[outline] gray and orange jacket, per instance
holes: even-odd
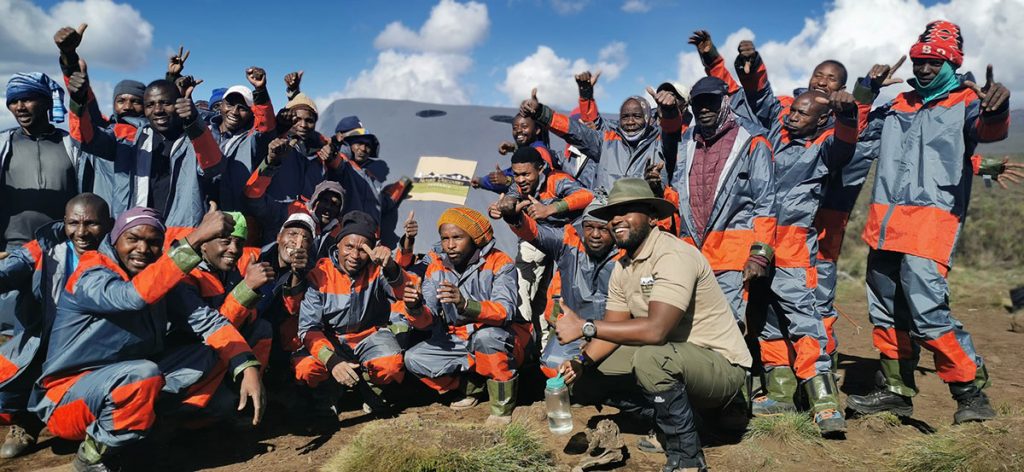
[[[1006,138],[1009,126],[1009,104],[995,113],[985,114],[980,111],[981,100],[971,88],[962,85],[951,92],[924,104],[916,91],[903,92],[886,105],[873,110],[861,140],[875,145],[873,152],[878,161],[872,197],[862,238],[872,249],[898,252],[934,260],[945,270],[952,266],[952,255],[966,216],[972,184],[972,175],[978,173],[981,160],[971,157],[978,142],[995,142]],[[971,75],[961,76],[961,80],[974,80]]]
[[[381,329],[386,329],[390,322],[393,304],[402,297],[405,284],[415,279],[403,270],[394,282],[387,280],[381,267],[369,262],[355,279],[339,268],[340,262],[337,248],[331,251],[330,257],[321,258],[307,276],[308,286],[301,300],[299,316],[298,335],[307,351],[325,365],[330,366],[335,353],[343,345],[352,349],[364,339]]]
[[[258,261],[260,254],[260,248],[245,247],[238,261],[237,269],[224,273],[218,273],[211,270],[205,261],[200,263],[184,280],[184,288],[191,289],[211,307],[216,310],[228,320],[237,330],[257,319],[256,306],[260,299],[260,294],[248,288],[243,281],[245,272],[250,264]],[[226,289],[230,287],[230,292]]]
[[[629,177],[642,178],[648,165],[664,162],[661,140],[661,132],[658,126],[648,126],[644,134],[637,142],[635,146],[631,146],[620,133],[618,129],[593,130],[565,115],[555,112],[547,106],[543,106],[537,122],[552,131],[571,145],[575,146],[593,162],[587,165],[595,166],[591,179],[589,169],[580,174],[582,179],[585,173],[587,180],[591,180],[590,190],[596,195],[607,195],[616,180]],[[662,180],[667,180],[668,176],[666,172]]]
[[[339,158],[328,162],[332,180],[339,182],[346,193],[341,215],[356,210],[369,214],[379,224],[383,216],[395,210],[402,199],[406,196],[412,185],[412,181],[408,177],[403,177],[393,183],[385,185],[383,178],[387,176],[389,169],[386,163],[378,158],[371,158],[361,166],[351,158],[351,151],[348,145],[342,145],[337,154]]]
[[[413,327],[422,330],[432,329],[455,335],[467,341],[474,330],[484,326],[499,326],[508,327],[512,324],[526,322],[518,312],[519,299],[517,278],[514,260],[498,249],[492,240],[479,249],[462,273],[458,273],[438,243],[422,262],[426,267],[422,281],[423,307],[418,317],[406,316]],[[436,293],[442,281],[446,281],[458,287],[462,295],[467,301],[466,313],[460,315],[453,304],[438,302]]]
[[[818,251],[815,259],[834,262],[838,259],[848,220],[873,161],[867,154],[871,145],[858,145],[852,157],[840,169],[830,168],[830,173],[824,185],[823,191],[813,225],[818,237]],[[771,129],[784,120],[795,97],[807,89],[796,89],[792,96],[775,96],[763,61],[757,55],[751,73],[745,73],[738,63],[735,70],[757,120],[763,125]],[[857,134],[866,128],[871,106],[870,100],[858,95]],[[729,76],[720,60],[715,62],[709,74],[720,78]],[[730,87],[735,87],[734,83],[729,81]],[[835,125],[833,119],[828,126]],[[779,184],[780,188],[785,188],[785,184]]]
[[[280,163],[272,166],[264,159],[250,175],[244,187],[243,209],[246,214],[253,216],[259,221],[262,231],[262,237],[260,244],[266,245],[274,241],[281,226],[291,213],[305,207],[306,202],[310,199],[316,186],[327,178],[337,181],[337,174],[332,171],[340,166],[340,157],[336,156],[330,163],[323,163],[318,157],[315,150],[311,150],[314,144],[300,143],[297,148],[291,148],[288,155],[282,158]],[[310,141],[322,146],[330,143],[322,135],[317,134]]]
[[[775,253],[775,263],[777,267],[813,269],[816,263],[820,239],[818,230],[821,219],[819,213],[830,187],[851,164],[853,171],[866,173],[871,161],[861,158],[855,158],[858,132],[866,126],[870,103],[858,103],[856,112],[846,116],[833,116],[826,129],[813,139],[792,139],[783,126],[794,100],[792,96],[776,96],[769,82],[764,64],[757,59],[757,68],[747,74],[739,67],[736,71],[757,119],[770,130],[768,136],[773,148],[776,184],[777,226]],[[721,61],[716,61],[712,74],[717,77],[728,74]],[[830,235],[834,234],[834,228],[825,228]]]
[[[17,290],[25,301],[19,304],[14,316],[18,319],[13,336],[0,347],[0,388],[17,379],[31,369],[37,374],[45,356],[45,347],[56,312],[56,306],[62,292],[66,269],[68,248],[62,220],[38,229],[35,239],[11,251],[7,257],[0,261],[0,293]]]
[[[523,240],[531,243],[555,261],[560,285],[560,293],[566,305],[573,310],[583,319],[599,320],[604,318],[608,284],[616,260],[622,256],[623,251],[613,249],[601,260],[593,260],[587,253],[581,236],[583,232],[582,221],[556,229],[538,224],[533,218],[523,214],[518,226],[510,226],[514,233]]]
[[[678,193],[678,206],[680,214],[680,234],[683,239],[700,249],[714,271],[742,271],[749,255],[760,255],[771,259],[776,240],[776,187],[772,148],[766,137],[766,130],[748,120],[737,119],[738,133],[717,184],[713,208],[703,234],[696,234],[689,198],[689,176],[697,143],[694,134],[700,126],[690,127],[683,135],[674,153],[678,156],[671,187]]]
[[[839,172],[854,154],[857,140],[856,115],[856,111],[849,115],[836,117],[835,126],[825,130],[814,138],[793,139],[778,120],[773,125],[769,136],[773,146],[776,189],[777,223],[775,253],[775,263],[777,267],[814,269],[818,250],[818,235],[814,224],[830,174]]]
[[[560,228],[580,217],[585,209],[594,200],[594,194],[585,188],[569,174],[558,170],[546,168],[540,175],[536,190],[532,196],[545,205],[553,205],[558,209],[556,213],[540,222],[543,225]],[[526,200],[529,196],[522,195],[520,187],[514,183],[508,189],[507,196],[520,200]]]
[[[253,94],[254,103],[252,107],[253,119],[252,128],[233,134],[219,131],[223,116],[215,114],[210,121],[210,128],[214,139],[218,144],[224,157],[223,171],[216,178],[210,191],[210,198],[218,202],[219,208],[225,211],[244,211],[244,188],[253,171],[265,157],[270,141],[277,137],[276,128],[276,119],[272,103],[265,88],[255,90]]]
[[[112,246],[107,242],[99,250],[83,253],[77,268],[65,282],[48,344],[42,375],[37,385],[55,405],[74,381],[86,372],[119,362],[152,358],[164,351],[166,334],[178,329],[189,330],[202,338],[232,370],[236,376],[246,367],[257,364],[245,340],[227,319],[205,306],[191,306],[180,302],[174,293],[176,287],[201,260],[200,256],[185,243],[171,245],[172,249],[133,278],[129,278],[116,259]]]
[[[193,123],[184,127],[184,131],[173,143],[171,149],[171,164],[173,184],[173,200],[167,207],[167,214],[163,216],[168,229],[167,240],[171,241],[185,234],[198,225],[206,211],[204,190],[223,169],[223,156],[208,127],[202,119],[197,118]],[[119,139],[115,134],[93,122],[90,114],[72,100],[68,109],[74,117],[69,123],[69,130],[72,137],[81,144],[81,148],[87,153],[113,162],[117,189],[127,190],[127,195],[120,194],[108,202],[115,217],[127,209],[138,206],[148,206],[149,190],[149,172],[151,168],[153,139],[156,132],[147,124],[138,128],[134,140]]]
[[[95,159],[89,159],[84,162],[85,167],[80,174],[81,191],[95,193],[112,205],[116,201],[120,201],[118,207],[127,205],[127,197],[130,191],[128,186],[130,180],[117,177],[117,160]],[[90,83],[87,90],[87,102],[84,106],[89,114],[93,123],[102,128],[119,140],[130,143],[134,141],[138,128],[146,124],[146,119],[142,117],[124,117],[116,115],[104,116],[100,110]],[[68,118],[69,129],[76,129],[81,127],[77,113],[69,113]],[[65,70],[64,75],[65,86],[67,89],[69,77]]]

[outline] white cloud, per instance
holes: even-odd
[[[372,98],[401,99],[437,103],[465,104],[470,102],[462,80],[473,64],[470,52],[486,38],[490,25],[486,4],[474,2],[460,3],[453,0],[441,0],[432,9],[429,17],[416,33],[398,21],[388,24],[375,40],[375,47],[381,50],[373,67],[360,71],[356,77],[348,79],[343,90],[316,99],[319,107],[325,108],[337,98]]]
[[[586,7],[590,0],[551,0],[551,3],[556,12],[562,15],[569,15],[579,13]]]
[[[626,0],[621,7],[621,10],[628,13],[645,13],[651,10],[652,6],[649,1],[643,0]]]
[[[486,5],[474,2],[463,4],[458,3],[453,0],[442,0],[433,7],[429,18],[416,33],[400,22],[391,22],[376,38],[373,45],[378,49],[403,49],[413,51],[448,52],[460,52],[470,50],[486,37],[490,24]]]
[[[317,99],[318,105],[323,110],[336,99],[352,97],[398,99],[404,99],[424,102],[454,104],[467,104],[469,100],[460,79],[471,66],[472,62],[469,57],[455,54],[419,53],[404,53],[391,50],[387,50],[379,53],[375,66],[371,69],[361,71],[357,77],[348,80],[343,91]]]
[[[89,23],[79,51],[91,68],[110,68],[125,71],[133,70],[143,65],[151,48],[154,27],[132,6],[107,0],[62,1],[46,11],[28,0],[0,0],[0,64],[0,82],[5,83],[15,72],[42,71],[61,83],[57,59],[59,53],[53,42],[53,34],[63,26],[77,27],[81,23]],[[94,85],[103,110],[109,110],[111,85],[97,81]],[[6,128],[15,124],[9,113],[3,112],[0,116],[0,127]]]
[[[580,58],[573,60],[560,57],[549,46],[540,45],[535,52],[521,61],[507,68],[505,81],[497,88],[506,94],[511,104],[516,104],[528,97],[534,87],[538,87],[538,98],[545,104],[561,107],[571,108],[576,106],[578,98],[578,90],[574,78],[575,74],[588,70],[602,73],[594,93],[600,98],[603,94],[602,83],[613,81],[619,77],[628,64],[625,42],[613,42],[601,49],[598,54],[597,62],[592,63]]]
[[[835,59],[845,63],[849,72],[848,87],[852,87],[856,77],[864,75],[873,64],[882,62],[891,64],[908,51],[928,22],[938,19],[946,19],[960,25],[964,38],[965,59],[961,72],[972,71],[983,83],[986,64],[993,63],[996,80],[1004,83],[1018,99],[1024,95],[1024,59],[1011,45],[1024,44],[1024,0],[953,0],[926,7],[916,0],[837,0],[822,18],[805,18],[802,30],[790,39],[757,44],[757,48],[765,62],[776,93],[789,93],[796,87],[804,87],[814,66],[826,59]],[[683,52],[679,57],[679,78],[686,83],[691,83],[704,74],[695,53]],[[750,30],[740,29],[717,46],[730,68],[740,39],[755,39]],[[909,59],[896,75],[905,79],[912,76]],[[885,89],[887,97],[910,88],[904,84]]]

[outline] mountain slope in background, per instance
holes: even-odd
[[[984,155],[995,154],[1024,154],[1024,110],[1013,110],[1010,114],[1011,121],[1009,135],[1006,139],[997,143],[984,144],[978,145],[977,152]]]

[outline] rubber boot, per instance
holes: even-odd
[[[967,422],[979,422],[992,419],[997,416],[988,399],[986,394],[979,389],[975,382],[964,382],[960,383],[950,383],[949,386],[950,391],[957,403],[957,409],[954,415],[954,419],[953,424],[961,424]]]
[[[109,447],[96,441],[90,436],[87,435],[81,444],[75,457],[72,463],[72,470],[75,472],[103,472],[115,470],[105,464],[112,452]]]
[[[764,385],[765,395],[753,399],[751,412],[753,416],[764,416],[777,415],[797,411],[794,401],[798,383],[796,376],[791,368],[783,366],[779,366],[766,371]]]
[[[823,436],[827,436],[845,433],[846,429],[845,419],[839,405],[838,394],[839,390],[831,373],[817,375],[804,382],[804,386],[815,422],[818,426]]]
[[[916,386],[913,382],[912,368],[917,362],[910,360],[881,359],[881,368],[876,377],[876,390],[866,395],[848,395],[847,400],[847,407],[853,414],[866,415],[884,412],[889,412],[900,417],[911,417],[913,413],[912,397],[916,394]],[[910,375],[905,375],[904,369],[911,369]]]
[[[517,375],[507,381],[498,381],[491,379],[487,379],[487,389],[489,397],[490,409],[490,415],[486,421],[491,424],[509,424],[511,421],[511,416],[516,404],[516,394],[518,377]]]
[[[706,465],[694,419],[694,415],[684,385],[678,381],[664,391],[655,393],[644,392],[654,406],[656,423],[663,436],[663,445],[667,460],[662,472],[673,472],[679,469],[696,468],[700,470],[706,470]]]

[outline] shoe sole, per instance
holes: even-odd
[[[825,420],[818,424],[820,434],[824,437],[832,437],[840,435],[845,435],[846,431],[846,425],[844,420]]]
[[[887,412],[902,418],[908,418],[912,417],[913,411],[913,407],[901,407],[877,409],[860,409],[849,404],[847,406],[847,410],[853,414],[850,416],[865,416]]]
[[[962,418],[958,418],[954,417],[953,425],[958,425],[966,423],[978,422],[982,422],[994,419],[996,416],[993,411],[993,415],[970,415]]]

